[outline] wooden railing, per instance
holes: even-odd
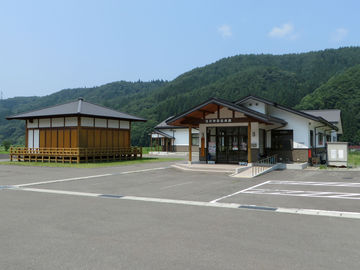
[[[277,155],[273,155],[253,163],[252,167],[251,168],[251,175],[254,176],[255,176],[263,172],[277,163]]]
[[[9,152],[10,154],[10,160],[25,161],[31,162],[31,161],[71,163],[106,161],[120,160],[124,160],[142,158],[142,147],[131,147],[109,148],[38,148],[16,147],[11,147]]]

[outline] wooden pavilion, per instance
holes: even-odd
[[[87,102],[80,98],[76,101],[67,103],[29,112],[7,117],[8,120],[17,119],[25,120],[26,124],[25,147],[12,147],[10,150],[10,160],[25,161],[31,161],[73,163],[131,159],[142,158],[142,149],[137,147],[131,147],[130,139],[131,137],[131,123],[137,121],[145,122],[147,120]]]

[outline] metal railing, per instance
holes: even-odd
[[[251,168],[251,174],[253,177],[263,172],[277,163],[277,155],[273,155],[266,158],[260,160],[256,162],[254,162]]]

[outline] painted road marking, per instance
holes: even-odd
[[[30,183],[24,184],[16,185],[16,187],[22,187],[38,185],[54,183],[64,182],[80,180],[87,179],[103,177],[110,176],[113,174],[103,174],[101,175],[96,175],[80,177],[70,178],[64,179],[52,180],[37,182]]]
[[[148,202],[163,203],[185,205],[211,207],[237,209],[253,210],[258,211],[269,211],[273,212],[293,214],[310,215],[314,215],[332,217],[345,218],[360,219],[360,212],[349,212],[333,211],[310,209],[284,208],[279,208],[267,206],[247,205],[231,203],[221,203],[217,202],[213,203],[209,202],[193,201],[182,200],[168,199],[145,197],[130,196],[126,196],[111,194],[104,194],[92,193],[80,192],[57,190],[48,189],[28,188],[24,187],[24,188],[13,187],[11,190],[25,191],[47,193],[54,194],[67,195],[89,197],[105,198],[110,199],[127,200]]]
[[[108,176],[123,175],[137,173],[152,171],[158,170],[162,170],[167,169],[172,167],[157,167],[159,168],[155,168],[138,170],[123,172],[110,174],[94,175],[90,176],[78,177],[64,179],[52,180],[37,182],[23,184],[17,185],[13,185],[16,187],[22,187],[38,185],[55,183],[72,181],[88,179],[95,178],[107,177]]]
[[[256,187],[260,187],[259,186],[267,184],[270,181],[266,181],[266,182],[261,183],[257,185],[235,192],[228,195],[223,196],[219,198],[215,199],[209,202],[212,203],[217,203],[217,202],[226,198],[228,198],[236,195],[242,193],[246,192],[246,191]]]
[[[191,184],[193,182],[183,182],[185,183],[181,183],[167,186],[160,188],[161,189],[167,189],[180,186],[188,184]]]
[[[303,185],[318,186],[322,186],[341,187],[359,187],[360,189],[360,183],[341,182],[315,182],[297,181],[268,181],[268,184],[274,184],[293,185]]]
[[[156,168],[146,169],[131,171],[116,173],[112,175],[115,175],[129,174],[136,173],[145,172],[158,170],[162,170],[172,168],[169,166],[167,167],[160,167]]]
[[[324,198],[345,199],[349,199],[360,200],[360,193],[352,193],[336,192],[332,192],[310,191],[290,190],[268,189],[252,189],[242,193],[252,194],[273,195],[295,196],[302,197],[313,197]]]
[[[216,199],[209,202],[214,203],[227,198],[234,196],[238,194],[246,194],[269,195],[296,196],[301,197],[315,197],[320,198],[343,199],[347,199],[360,200],[360,193],[340,192],[311,191],[296,190],[268,189],[260,189],[259,187],[266,185],[292,185],[313,186],[336,187],[352,187],[356,188],[360,187],[360,183],[340,182],[321,182],[299,181],[287,181],[269,180],[242,190],[236,192]]]

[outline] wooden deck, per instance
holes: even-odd
[[[130,160],[140,158],[142,158],[142,147],[112,148],[38,148],[16,147],[10,147],[10,161],[37,162],[51,162],[60,163],[101,162],[109,161]]]

